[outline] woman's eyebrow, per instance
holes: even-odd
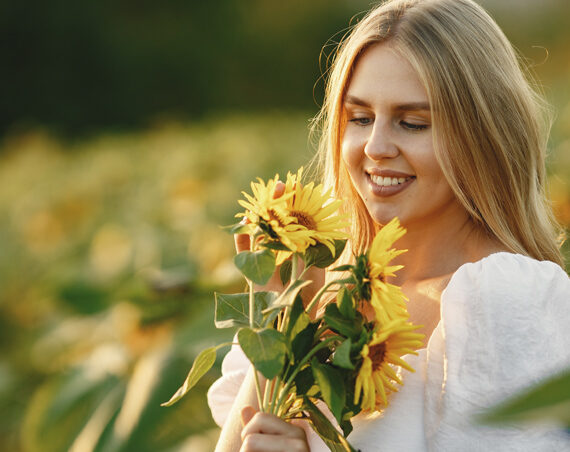
[[[366,107],[370,107],[369,103],[355,96],[351,95],[346,95],[344,103],[347,104],[362,106]]]
[[[430,111],[431,109],[429,103],[425,102],[410,102],[412,103],[408,103],[400,104],[395,106],[394,109],[398,111]]]
[[[429,103],[425,102],[409,102],[407,103],[397,104],[393,106],[393,109],[397,111],[430,111],[431,109]],[[370,103],[353,95],[347,95],[345,99],[345,104],[369,107],[372,105]]]

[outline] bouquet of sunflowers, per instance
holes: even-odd
[[[388,402],[388,394],[401,385],[400,368],[414,371],[401,357],[414,352],[423,345],[423,335],[414,332],[418,327],[410,323],[402,290],[386,281],[401,267],[390,265],[390,260],[404,252],[391,247],[405,232],[396,218],[380,229],[367,253],[355,256],[352,264],[335,265],[346,245],[346,222],[338,212],[341,201],[330,199],[330,191],[324,192],[322,185],[301,184],[302,168],[295,174],[288,173],[282,196],[274,196],[279,179],[278,174],[266,183],[260,179],[251,184],[252,195],[244,193],[245,200],[238,201],[246,210],[236,216],[247,219],[229,228],[232,233],[249,234],[251,250],[240,252],[233,261],[246,279],[249,291],[238,294],[215,294],[215,323],[218,328],[238,327],[237,341],[255,369],[257,395],[260,409],[286,419],[306,419],[332,451],[354,451],[346,438],[352,429],[351,418],[362,411],[381,410]],[[214,364],[217,350],[228,343],[203,350],[197,357],[183,385],[164,406],[171,405],[184,396]],[[338,278],[329,278],[324,286],[309,300],[302,300],[301,291],[312,282],[303,278],[310,267],[325,269],[329,275],[339,274]],[[277,270],[283,283],[283,291],[256,291],[256,286],[265,286]],[[323,304],[324,296],[328,300],[322,316],[314,318],[310,315],[315,307]],[[263,389],[259,381],[258,373],[268,380]],[[337,425],[322,410],[327,406]]]

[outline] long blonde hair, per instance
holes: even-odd
[[[524,75],[516,53],[498,26],[484,10],[471,0],[391,0],[372,10],[357,24],[339,46],[329,74],[323,107],[314,124],[321,134],[318,155],[325,183],[334,188],[336,196],[350,201],[344,203],[348,214],[353,218],[353,251],[360,251],[370,243],[376,228],[363,203],[351,183],[340,153],[344,121],[344,97],[358,58],[372,45],[389,41],[391,46],[415,68],[426,89],[432,111],[435,152],[447,181],[475,224],[502,243],[508,250],[542,260],[549,260],[564,266],[559,246],[561,229],[555,220],[545,193],[545,159],[551,120],[550,109]]]

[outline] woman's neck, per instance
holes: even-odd
[[[413,225],[407,225],[407,234],[395,244],[396,248],[409,250],[394,260],[394,264],[404,265],[392,282],[398,285],[413,285],[430,280],[446,280],[464,263],[477,261],[490,254],[504,249],[497,241],[488,236],[466,216],[459,222],[456,217],[452,222],[442,218],[435,222],[427,222],[417,227]]]

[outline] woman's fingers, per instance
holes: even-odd
[[[310,452],[306,441],[296,438],[285,437],[276,435],[258,434],[251,434],[246,437],[239,452]]]
[[[276,199],[283,195],[284,191],[285,191],[286,185],[281,181],[277,181],[276,185],[275,186],[273,197],[273,199]]]
[[[247,406],[242,409],[241,414],[242,422],[242,426],[245,427],[254,416],[256,414],[256,410],[252,407],[251,406]]]
[[[245,438],[248,434],[257,433],[276,435],[281,435],[289,437],[301,438],[305,438],[305,433],[303,429],[297,426],[291,424],[283,420],[272,414],[257,412],[251,407],[245,407],[242,411],[242,420],[247,417],[251,416],[242,431],[242,438]],[[252,411],[256,412],[251,417]]]
[[[291,452],[298,451],[302,452],[309,451],[305,432],[301,427],[293,425],[271,414],[257,412],[251,407],[245,407],[242,411],[242,420],[245,426],[242,431],[242,446],[241,450],[250,452],[255,451],[284,451]]]
[[[250,238],[248,234],[235,234],[234,237],[236,252],[239,253],[243,251],[247,251],[250,250]],[[250,221],[247,218],[243,217],[245,218],[240,222],[247,225]]]

